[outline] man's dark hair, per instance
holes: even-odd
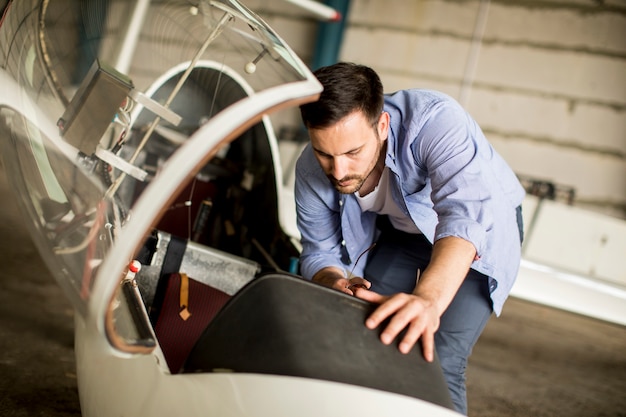
[[[383,107],[383,88],[380,78],[374,70],[366,66],[352,63],[342,62],[321,68],[313,72],[324,88],[318,101],[301,105],[300,109],[303,122],[307,128],[325,128],[334,124],[346,116],[356,111],[362,111],[373,126],[378,120]]]

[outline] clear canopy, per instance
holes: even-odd
[[[79,312],[85,314],[95,296],[102,298],[94,309],[103,311],[132,257],[163,214],[176,205],[175,196],[195,178],[214,176],[216,171],[230,169],[218,161],[230,148],[230,142],[263,121],[263,115],[279,109],[315,99],[321,88],[305,65],[261,19],[237,1],[202,1],[195,6],[186,1],[110,1],[22,0],[10,3],[0,27],[0,130],[1,150],[7,174],[20,195],[20,200],[41,254]],[[272,147],[251,152],[268,154],[266,160],[271,165]]]

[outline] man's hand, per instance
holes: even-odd
[[[439,327],[439,313],[434,303],[416,295],[411,294],[399,293],[392,296],[384,296],[369,290],[356,289],[354,293],[357,297],[380,305],[370,316],[365,323],[368,328],[375,329],[387,318],[392,317],[387,326],[381,334],[381,341],[389,346],[403,329],[407,329],[398,349],[405,354],[409,352],[421,336],[423,355],[427,361],[432,362],[434,357],[434,335]]]
[[[402,353],[408,353],[421,337],[424,358],[428,361],[432,361],[434,357],[434,335],[440,324],[440,318],[449,305],[464,279],[476,254],[473,244],[460,238],[449,236],[435,242],[429,265],[420,276],[413,294],[398,293],[392,296],[383,296],[372,291],[361,289],[355,289],[355,296],[380,305],[370,316],[366,321],[366,326],[371,329],[378,327],[385,319],[391,317],[390,322],[381,334],[381,341],[386,344],[390,344],[404,328],[408,329],[400,342],[399,349]]]
[[[356,288],[363,288],[368,289],[372,286],[370,282],[360,277],[351,277],[350,279],[346,278],[343,271],[334,267],[328,267],[321,270],[313,276],[313,281],[345,293],[351,295],[355,295]]]

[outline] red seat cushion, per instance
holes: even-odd
[[[178,272],[163,278],[168,280],[159,314],[155,326],[155,333],[166,360],[171,373],[178,373],[194,345],[208,324],[231,296],[221,291],[193,279],[189,277],[188,310],[191,314],[186,321],[179,314],[181,310],[180,300],[181,276]]]

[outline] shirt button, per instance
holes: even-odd
[[[344,240],[342,240],[341,243],[342,246],[346,246],[346,241]]]
[[[342,206],[343,204],[343,200],[339,200],[339,206]]]

